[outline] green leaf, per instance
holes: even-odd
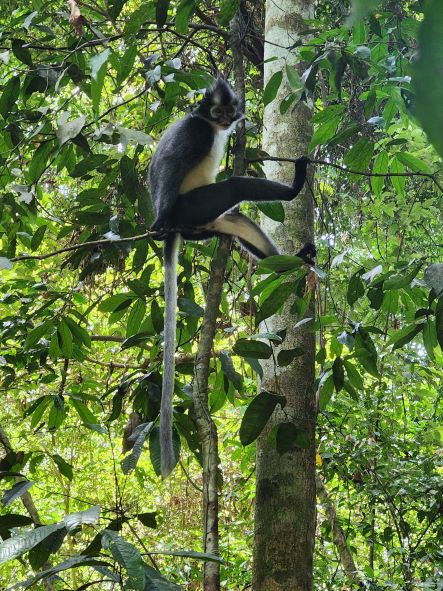
[[[132,307],[128,317],[126,329],[126,336],[127,338],[137,333],[139,330],[145,316],[146,310],[146,305],[145,300],[137,299]]]
[[[122,342],[121,349],[123,350],[134,346],[138,346],[143,347],[147,340],[151,339],[153,336],[152,332],[144,331],[143,332],[135,334],[126,339]]]
[[[48,334],[54,325],[54,321],[51,319],[45,321],[37,326],[29,332],[26,338],[24,345],[24,349],[29,349],[33,347],[42,337]]]
[[[53,142],[48,141],[41,144],[34,153],[29,167],[27,175],[27,179],[30,184],[33,184],[37,182],[47,167],[49,158],[53,154],[54,150],[54,146]]]
[[[361,279],[362,270],[360,270],[351,276],[348,286],[347,291],[347,300],[351,308],[355,302],[365,294],[365,288],[363,282]]]
[[[84,126],[86,121],[86,116],[81,116],[73,120],[68,121],[69,113],[65,112],[60,116],[57,122],[58,128],[57,126],[56,134],[61,146],[69,140],[74,138],[80,133]]]
[[[381,0],[352,0],[352,5],[351,12],[346,22],[347,26],[352,27],[359,21],[371,13],[375,11],[378,6],[381,2]]]
[[[91,346],[91,339],[89,334],[87,330],[78,324],[70,317],[65,317],[64,320],[67,324],[69,328],[73,338],[75,342],[78,346],[84,345],[88,348],[92,347]]]
[[[255,272],[258,274],[268,274],[269,272],[282,273],[293,270],[297,270],[305,264],[301,258],[291,255],[275,255],[273,256],[267,257],[259,262]]]
[[[288,299],[291,294],[294,293],[295,288],[294,284],[289,282],[278,285],[267,297],[261,304],[256,316],[256,322],[257,324],[276,313],[279,309]]]
[[[277,426],[276,435],[276,446],[277,452],[281,455],[287,452],[292,451],[298,448],[306,449],[310,446],[310,442],[307,433],[298,429],[293,423],[285,422],[287,423],[282,423]]]
[[[282,203],[277,201],[272,202],[264,203],[256,203],[257,207],[263,214],[272,219],[278,222],[284,223],[285,217],[285,212]]]
[[[368,170],[369,165],[371,161],[374,149],[374,143],[366,138],[360,138],[357,142],[346,155],[344,159],[345,164],[351,169],[364,172]]]
[[[435,314],[436,326],[436,332],[438,343],[443,352],[443,295],[438,298]]]
[[[52,406],[49,413],[47,422],[49,430],[54,430],[58,428],[63,422],[66,417],[66,410],[63,399],[58,395],[54,395],[52,398]]]
[[[19,76],[15,76],[10,78],[5,87],[1,96],[0,101],[0,114],[5,120],[11,112],[16,108],[19,95],[20,91],[20,80]]]
[[[138,426],[130,437],[130,440],[133,440],[133,436],[135,436],[135,442],[130,454],[125,457],[121,462],[121,466],[123,474],[127,474],[135,469],[141,454],[142,453],[145,440],[153,425],[153,421],[148,423],[145,423]]]
[[[283,71],[276,71],[271,77],[266,85],[264,90],[263,97],[264,107],[271,103],[276,97],[283,78]]]
[[[396,152],[396,158],[413,172],[419,172],[430,173],[432,172],[427,163],[413,155],[409,153],[403,152]]]
[[[405,189],[406,177],[402,176],[391,176],[390,179],[392,185],[398,194],[403,197],[405,196]],[[395,157],[391,160],[390,167],[390,172],[396,174],[400,174],[405,172],[405,169],[403,165],[397,157]]]
[[[109,529],[102,532],[102,544],[105,549],[109,549],[114,559],[121,566],[125,569],[128,577],[128,583],[131,588],[140,591],[144,591],[146,581],[144,571],[144,564],[141,556],[137,548],[132,544],[124,540],[115,532]]]
[[[108,3],[108,11],[109,15],[114,22],[119,16],[123,8],[127,1],[128,0],[109,0]]]
[[[377,365],[377,352],[373,342],[369,334],[366,330],[360,329],[355,336],[355,355],[363,367],[373,376],[378,378],[379,376]]]
[[[26,42],[21,39],[13,39],[11,45],[12,51],[16,58],[23,63],[33,68],[33,62],[31,54],[29,49],[24,46]]]
[[[33,251],[37,250],[41,243],[44,237],[45,233],[47,229],[47,225],[41,225],[35,232],[31,240],[31,250]]]
[[[189,30],[189,20],[193,12],[197,0],[180,0],[177,10],[176,19],[175,18],[176,28],[177,32],[181,34],[188,34]]]
[[[156,22],[158,27],[161,28],[165,25],[167,19],[167,15],[170,3],[170,0],[157,0],[156,5]]]
[[[4,542],[0,543],[0,564],[1,564],[18,557],[27,552],[55,531],[64,527],[64,523],[57,523],[38,528],[12,537]]]
[[[145,21],[151,20],[155,17],[156,3],[151,2],[149,3],[144,3],[141,7],[134,11],[126,22],[124,29],[125,36],[133,34],[138,33]]]
[[[100,303],[98,307],[99,311],[108,313],[123,310],[130,306],[136,296],[131,293],[122,293],[120,294],[115,294],[104,300]]]
[[[203,317],[204,313],[204,309],[194,301],[188,298],[181,297],[177,299],[177,304],[180,311],[185,313],[187,316],[197,318]]]
[[[409,266],[401,273],[394,274],[390,278],[385,280],[383,284],[383,290],[392,290],[404,288],[408,287],[412,281],[417,275],[421,268],[424,263],[420,262]]]
[[[424,326],[423,324],[419,324],[414,326],[408,326],[399,331],[390,339],[388,344],[394,343],[392,350],[395,350],[401,348],[411,341],[417,334],[421,332]]]
[[[272,354],[272,350],[270,346],[260,341],[250,339],[240,338],[235,344],[233,348],[234,353],[240,356],[258,359],[268,359]]]
[[[364,387],[363,379],[354,364],[347,360],[344,360],[343,362],[346,372],[348,378],[350,382],[357,390],[362,391]]]
[[[64,356],[68,359],[72,357],[73,351],[73,345],[72,334],[67,323],[62,319],[59,323],[57,330],[59,339],[60,348]]]
[[[137,519],[144,525],[149,528],[156,529],[157,527],[157,522],[156,520],[157,512],[144,512],[146,513],[141,513],[137,515]]]
[[[180,556],[178,557],[190,558],[207,562],[211,562],[215,563],[224,564],[225,562],[221,557],[213,554],[201,552],[192,551],[184,550],[179,550],[175,551],[160,551],[156,553],[163,555]]]
[[[57,454],[54,454],[51,456],[58,468],[61,474],[66,477],[69,481],[73,481],[73,469],[72,465],[65,461],[61,456]]]
[[[443,13],[441,0],[429,0],[425,3],[424,12],[424,18],[419,29],[418,44],[420,48],[419,57],[413,69],[412,82],[416,92],[416,114],[422,126],[438,153],[443,157],[443,110],[441,106],[443,102],[443,77],[441,73],[443,69]]]
[[[81,401],[74,398],[70,398],[72,403],[79,416],[84,423],[93,424],[99,424],[99,422],[92,412],[89,409],[84,402]]]
[[[20,585],[27,589],[30,588],[35,588],[35,584],[39,581],[53,576],[60,572],[82,566],[96,566],[102,568],[110,565],[106,562],[85,556],[74,556],[60,564],[40,572],[32,578],[20,583]],[[39,528],[37,531],[43,528]]]
[[[334,385],[332,373],[328,372],[323,374],[322,378],[320,380],[319,389],[320,393],[319,398],[319,406],[320,410],[325,410],[332,397],[334,390]]]
[[[228,27],[230,21],[234,16],[240,5],[240,0],[221,0],[220,9],[219,16],[218,14],[217,20],[220,25],[224,27]]]
[[[332,374],[334,385],[336,392],[338,392],[343,388],[345,375],[344,370],[344,366],[343,361],[341,357],[337,357],[334,361],[332,368]]]
[[[302,346],[290,349],[282,350],[278,353],[277,359],[277,363],[279,367],[285,367],[291,364],[293,360],[297,357],[304,355],[305,350]]]
[[[9,506],[13,501],[21,497],[33,486],[34,482],[25,480],[25,481],[16,483],[11,489],[5,491],[1,499],[1,503],[5,506]],[[0,543],[0,565],[2,562],[1,557],[2,553],[1,551],[2,545]]]
[[[12,529],[17,527],[21,527],[33,524],[33,520],[28,516],[17,514],[11,514],[1,515],[0,518],[0,535],[5,538],[7,537],[7,533]]]
[[[387,150],[379,153],[375,159],[372,172],[379,174],[385,174],[388,170],[388,161],[389,159]],[[371,183],[374,193],[378,196],[380,196],[385,182],[385,177],[371,177]]]
[[[303,84],[301,80],[300,76],[298,72],[294,67],[287,65],[286,68],[286,74],[290,85],[294,90],[298,90],[302,89],[304,85]]]
[[[68,532],[67,532],[66,528],[61,528],[48,536],[33,548],[30,551],[28,557],[29,562],[33,570],[40,570],[47,561],[52,553],[53,554],[59,550]]]
[[[240,430],[240,437],[241,443],[245,446],[250,444],[255,441],[262,431],[275,409],[277,404],[280,404],[283,409],[286,404],[286,398],[267,391],[263,391],[254,398],[247,408],[242,419]]]
[[[218,355],[221,365],[222,370],[225,375],[232,383],[236,389],[241,391],[243,386],[243,377],[235,370],[233,362],[231,357],[228,351],[220,351]]]

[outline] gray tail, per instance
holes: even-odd
[[[164,267],[165,271],[164,286],[165,307],[164,326],[163,376],[162,383],[162,392],[160,418],[161,475],[165,478],[169,475],[175,464],[172,434],[172,416],[173,408],[172,404],[174,388],[175,362],[176,311],[177,299],[177,264],[180,235],[175,234],[166,238],[164,245]]]

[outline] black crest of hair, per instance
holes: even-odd
[[[161,472],[164,478],[171,472],[176,462],[172,441],[173,399],[175,371],[174,355],[175,351],[177,290],[177,257],[180,239],[201,240],[215,236],[226,235],[234,237],[257,258],[280,254],[272,241],[254,221],[232,209],[244,201],[262,202],[267,201],[291,201],[298,195],[305,183],[308,160],[305,156],[295,160],[295,174],[292,184],[288,185],[255,177],[233,177],[220,182],[215,182],[230,130],[243,115],[238,96],[225,80],[219,77],[207,91],[197,107],[189,114],[169,127],[161,139],[151,161],[149,176],[152,201],[156,218],[151,228],[156,234],[156,238],[164,241],[164,291],[165,299],[162,396],[160,418]],[[296,253],[309,263],[316,248],[312,245]]]

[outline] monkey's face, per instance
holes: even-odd
[[[207,91],[197,110],[200,115],[209,121],[215,126],[221,129],[228,129],[232,126],[234,122],[242,118],[243,114],[239,106],[239,100],[236,94],[226,82],[219,78]]]

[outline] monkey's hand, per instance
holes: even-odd
[[[317,253],[315,245],[309,242],[304,244],[301,250],[295,254],[300,258],[306,263],[311,265],[315,265],[315,258]]]
[[[150,229],[153,235],[151,236],[156,240],[163,240],[169,235],[175,231],[167,220],[161,218],[157,218],[151,226]]]

